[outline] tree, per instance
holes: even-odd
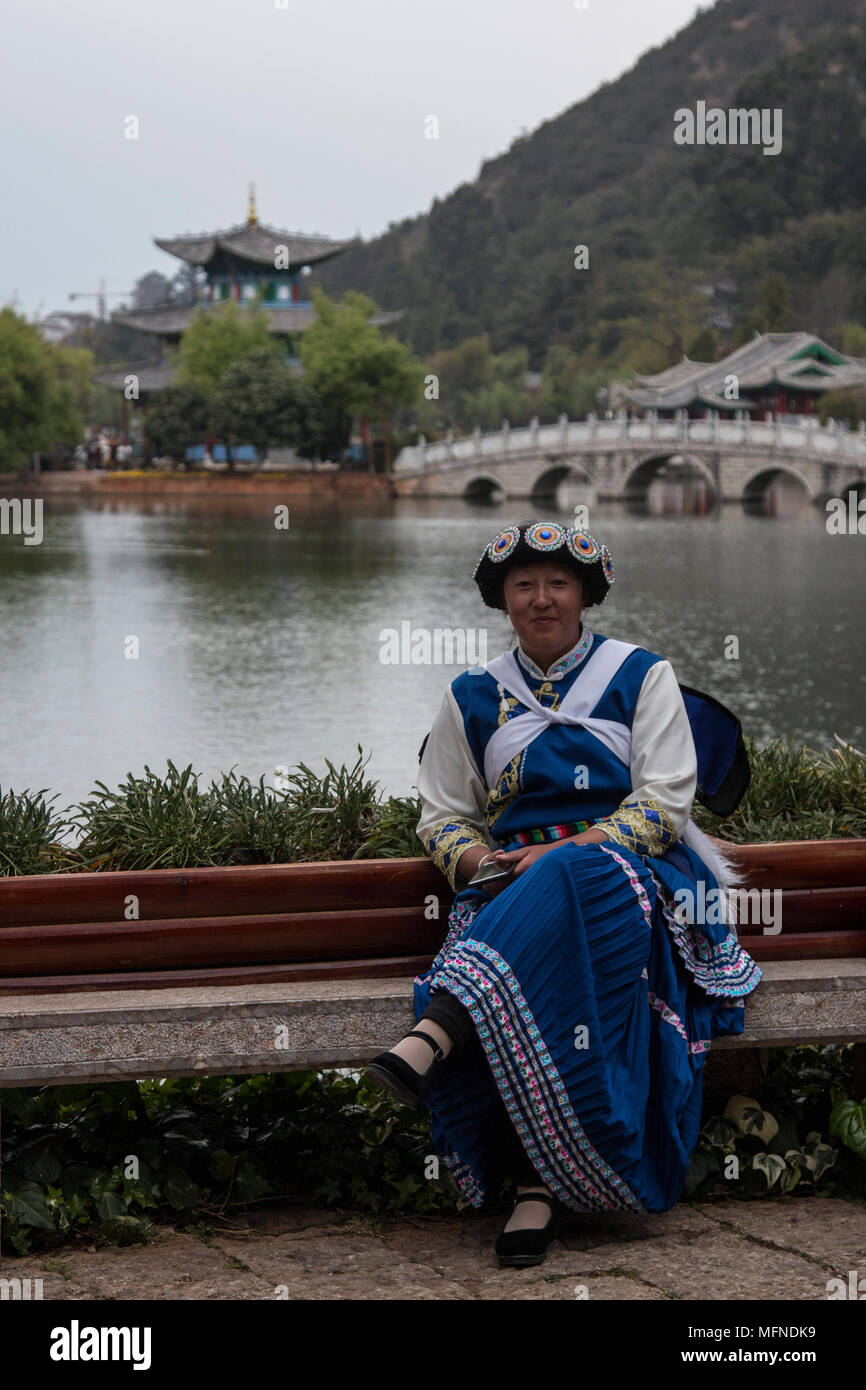
[[[49,453],[57,444],[72,448],[80,439],[83,429],[82,412],[88,397],[93,360],[92,354],[85,349],[49,344],[43,340],[36,327],[7,306],[0,310],[0,455],[6,465],[25,466],[34,452]]]
[[[134,309],[145,309],[168,302],[171,297],[169,279],[160,272],[152,271],[138,278],[133,288],[132,296]]]
[[[199,299],[207,283],[207,275],[202,267],[183,263],[168,283],[168,291],[166,298],[170,301],[182,303],[188,303]]]
[[[791,330],[794,322],[792,309],[790,288],[787,280],[781,273],[773,271],[762,277],[757,286],[753,307],[746,320],[747,327],[753,333],[785,332]]]
[[[866,328],[857,322],[850,322],[843,325],[841,340],[841,351],[849,356],[866,357]]]
[[[187,447],[199,443],[206,433],[208,414],[208,397],[195,382],[176,382],[154,395],[147,409],[147,437],[152,453],[159,455],[165,455],[182,462]]]
[[[388,409],[413,404],[420,393],[424,370],[422,365],[395,336],[382,334],[370,320],[375,310],[374,302],[355,291],[346,291],[340,304],[335,304],[321,289],[314,291],[315,321],[301,339],[300,355],[306,377],[329,409],[348,413],[383,414],[387,420]]]
[[[492,353],[488,334],[484,334],[465,340],[455,348],[436,353],[429,363],[429,373],[438,378],[439,402],[425,402],[419,411],[419,422],[424,429],[450,427],[466,434],[477,425],[484,430],[498,429],[505,417],[512,424],[526,424],[534,412],[534,401],[525,388],[529,361],[528,350],[523,347],[511,348],[499,354]]]
[[[549,420],[555,420],[563,412],[571,419],[582,418],[591,411],[596,412],[598,408],[597,396],[600,389],[608,383],[608,373],[590,371],[581,364],[577,356],[566,345],[554,345],[547,351],[542,374],[542,388],[538,414]]]
[[[713,362],[717,360],[719,347],[717,336],[713,328],[708,325],[700,330],[697,336],[689,345],[687,354],[692,362]]]
[[[438,377],[440,400],[446,403],[444,407],[446,415],[453,413],[462,393],[473,394],[492,384],[494,379],[493,358],[488,333],[465,340],[452,349],[439,352],[431,359],[431,371]]]
[[[230,300],[206,310],[200,309],[183,334],[180,345],[180,360],[177,381],[196,382],[209,396],[214,393],[231,367],[251,352],[268,349],[276,359],[283,351],[268,330],[268,318],[260,304],[242,307]]]
[[[707,302],[693,282],[671,267],[654,264],[644,297],[642,320],[643,336],[661,348],[670,364],[678,362],[687,354],[687,346],[697,338],[707,313]]]
[[[477,425],[485,432],[500,428],[503,419],[508,419],[510,424],[518,426],[526,425],[534,412],[535,405],[526,388],[529,359],[528,350],[523,346],[490,356],[488,379],[477,391],[461,391],[459,414],[461,431],[467,432]]]
[[[862,388],[851,388],[821,393],[819,405],[819,417],[823,425],[830,419],[849,423],[849,427],[857,429],[861,421],[866,420],[866,391]]]
[[[211,429],[226,445],[231,470],[231,447],[251,441],[261,459],[266,456],[271,446],[292,446],[304,457],[315,457],[320,447],[323,429],[321,406],[316,390],[266,347],[249,354],[229,369],[211,403],[209,419]]]

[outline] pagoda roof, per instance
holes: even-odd
[[[182,335],[200,308],[209,313],[209,305],[200,303],[193,303],[184,305],[164,304],[112,315],[113,321],[136,330],[170,337]],[[304,331],[314,323],[317,316],[312,306],[286,304],[272,307],[263,304],[262,308],[268,319],[268,332],[275,334],[290,334]],[[377,312],[370,320],[377,328],[402,318],[403,310]],[[219,301],[215,306],[233,301]]]
[[[714,363],[694,362],[685,357],[677,364],[655,375],[634,374],[630,381],[619,385],[617,394],[620,399],[647,409],[671,409],[701,403],[728,410],[753,404],[744,399],[744,393],[763,390],[773,386],[805,390],[827,390],[866,385],[866,360],[842,355],[810,332],[759,334],[720,361]],[[726,378],[736,375],[740,396],[733,401],[725,397]]]
[[[134,363],[115,371],[106,371],[94,374],[94,381],[116,389],[124,389],[127,383],[127,378],[131,375],[137,376],[139,391],[144,392],[162,390],[173,382],[178,369],[176,365],[163,362],[139,365]]]
[[[354,239],[338,240],[276,228],[248,220],[227,229],[209,233],[189,234],[168,239],[154,238],[155,244],[165,251],[194,266],[207,266],[221,251],[256,265],[274,267],[278,248],[288,248],[289,268],[323,262],[339,254],[352,245]]]

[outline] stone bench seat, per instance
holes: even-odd
[[[412,978],[333,980],[40,995],[0,995],[0,1087],[79,1083],[175,1076],[252,1074],[320,1068],[359,1067],[413,1025]],[[764,966],[764,978],[747,1001],[746,1030],[741,1037],[717,1039],[712,1050],[777,1047],[806,1042],[860,1042],[866,1038],[866,960],[771,961]]]

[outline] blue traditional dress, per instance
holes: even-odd
[[[494,898],[478,888],[456,892],[446,938],[428,974],[415,979],[415,1015],[420,1019],[435,992],[447,991],[467,1007],[478,1039],[453,1059],[444,1080],[426,1095],[435,1147],[474,1206],[485,1201],[493,1118],[503,1105],[537,1174],[565,1206],[576,1211],[625,1209],[639,1212],[668,1210],[681,1194],[700,1123],[703,1060],[712,1038],[744,1031],[744,998],[762,977],[727,922],[684,922],[677,891],[723,890],[736,880],[728,863],[689,819],[697,778],[696,750],[686,709],[672,666],[654,652],[592,633],[585,625],[576,646],[544,673],[520,648],[457,677],[447,691],[422,758],[418,782],[422,811],[417,833],[454,888],[457,860],[470,845],[509,849],[568,837],[593,824],[608,832],[604,842],[556,845]]]

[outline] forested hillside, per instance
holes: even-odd
[[[863,0],[721,0],[663,46],[646,53],[629,72],[513,144],[507,152],[483,165],[477,179],[366,245],[360,244],[323,269],[319,280],[331,295],[350,287],[369,293],[382,307],[407,310],[398,330],[424,355],[488,332],[494,352],[525,345],[536,370],[553,344],[568,346],[586,371],[662,367],[683,354],[707,358],[758,330],[804,327],[838,342],[845,324],[866,318],[866,7]],[[760,146],[679,146],[674,143],[674,112],[702,100],[709,106],[782,108],[784,145],[778,155],[765,155]],[[589,247],[589,269],[574,269],[574,247]]]

